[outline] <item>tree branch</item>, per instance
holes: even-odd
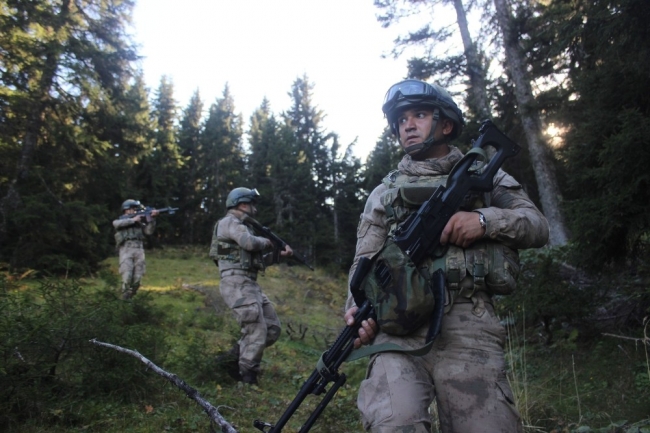
[[[177,376],[160,368],[148,359],[136,351],[93,339],[89,341],[96,345],[106,347],[132,356],[138,359],[142,362],[149,368],[159,375],[165,378],[177,387],[186,393],[186,395],[198,403],[208,415],[212,421],[220,427],[223,433],[238,433],[238,431],[220,415],[217,408],[204,399],[197,390],[193,388]],[[228,406],[219,406],[223,408]]]

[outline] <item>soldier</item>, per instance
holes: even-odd
[[[122,203],[123,216],[113,221],[113,225],[116,230],[115,237],[116,245],[119,250],[119,271],[122,277],[122,299],[131,299],[136,293],[146,269],[144,248],[143,243],[145,236],[153,234],[155,227],[155,219],[148,222],[142,220],[146,217],[142,215],[128,217],[137,213],[142,207],[140,201],[129,199]],[[153,210],[150,216],[154,218],[158,215],[158,210]]]
[[[492,300],[493,294],[507,294],[513,290],[518,269],[517,249],[541,247],[548,241],[548,223],[515,179],[500,169],[494,178],[494,189],[488,193],[477,193],[465,200],[465,205],[451,217],[439,241],[449,247],[442,259],[446,268],[446,303],[440,333],[427,354],[420,356],[399,352],[380,352],[371,357],[366,378],[361,384],[357,401],[365,430],[373,432],[430,432],[432,423],[429,407],[435,398],[440,426],[443,433],[521,432],[523,427],[506,376],[504,350],[506,333],[494,311]],[[460,150],[449,143],[460,134],[464,124],[462,113],[447,91],[437,85],[415,80],[406,80],[392,86],[387,93],[382,108],[391,130],[406,153],[399,164],[369,196],[359,222],[355,258],[350,275],[354,272],[360,257],[370,258],[381,250],[387,238],[420,204],[407,192],[428,186],[431,190],[444,183],[452,168],[463,156]],[[387,329],[380,329],[372,318],[363,322],[355,346],[391,342],[408,349],[416,349],[425,345],[428,324],[406,335],[389,335]],[[344,320],[350,325],[357,307],[350,295]],[[485,278],[479,278],[474,266],[481,259],[489,271]]]
[[[281,333],[281,324],[273,306],[256,281],[258,273],[271,263],[272,254],[263,255],[265,251],[270,252],[273,248],[273,244],[269,239],[255,235],[252,229],[244,221],[247,216],[252,218],[257,214],[256,201],[259,196],[258,190],[240,187],[232,190],[228,195],[226,201],[227,213],[215,226],[209,255],[220,269],[220,292],[225,302],[232,310],[241,329],[241,337],[230,353],[232,359],[237,365],[238,369],[232,374],[234,378],[248,384],[258,384],[257,379],[264,350],[276,342]],[[279,255],[286,257],[294,253],[288,245]],[[222,356],[220,361],[226,360]]]

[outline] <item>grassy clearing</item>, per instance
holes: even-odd
[[[220,413],[242,432],[257,432],[252,426],[253,419],[276,422],[314,368],[318,358],[340,332],[345,298],[346,276],[302,267],[281,265],[270,268],[258,281],[275,305],[283,324],[283,333],[278,343],[266,350],[260,387],[245,386],[232,380],[215,362],[216,355],[230,348],[240,331],[218,293],[218,271],[203,250],[189,248],[147,251],[147,270],[141,291],[133,301],[134,309],[140,303],[151,303],[160,319],[155,329],[164,335],[166,350],[158,365],[182,378],[215,406],[221,406]],[[510,335],[511,382],[528,432],[650,432],[650,385],[647,356],[643,346],[630,341],[607,337],[582,341],[576,333],[569,333],[551,346],[543,345],[535,335],[536,329],[523,330],[511,328]],[[39,432],[206,432],[213,428],[197,404],[159,376],[138,367],[145,383],[131,387],[127,397],[114,392],[70,395],[48,403],[44,411],[48,415],[24,419],[19,425],[9,425],[5,431],[30,433]],[[317,432],[362,432],[356,407],[356,392],[365,372],[366,361],[360,360],[342,367],[349,381],[329,405],[312,431]],[[106,260],[106,269],[97,277],[80,281],[85,291],[98,294],[107,287],[118,293],[117,258]],[[284,431],[296,431],[322,398],[310,395]],[[33,281],[24,287],[34,287]]]

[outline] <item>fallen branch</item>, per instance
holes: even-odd
[[[177,376],[162,369],[138,352],[134,350],[127,349],[122,347],[92,339],[90,342],[96,345],[106,347],[132,356],[140,360],[149,368],[159,375],[165,378],[177,387],[186,393],[186,395],[198,403],[204,410],[213,422],[218,425],[223,433],[238,433],[238,431],[220,415],[217,408],[204,399],[197,390],[193,388]]]
[[[639,338],[631,337],[620,335],[608,333],[602,333],[603,336],[607,336],[621,339],[634,341],[636,343],[640,343],[648,345],[650,345],[650,338],[647,337],[643,338]]]

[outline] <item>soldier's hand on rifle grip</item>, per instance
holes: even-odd
[[[292,256],[293,255],[293,251],[289,245],[285,245],[285,249],[284,250],[280,252],[280,255],[284,257]]]
[[[440,241],[443,246],[449,243],[459,246],[463,248],[467,248],[476,241],[480,239],[485,235],[486,229],[480,223],[479,214],[475,212],[471,212],[459,211],[452,216],[446,225],[441,235]]]
[[[159,215],[159,211],[157,209],[153,209],[155,210],[152,210],[151,215],[153,217],[157,217],[155,216]]]
[[[378,327],[375,321],[371,318],[363,321],[362,322],[358,332],[359,336],[360,337],[355,339],[354,344],[354,348],[357,349],[363,345],[370,344],[375,337],[378,331]],[[354,317],[359,307],[354,306],[347,310],[345,314],[344,319],[347,325],[350,326],[354,325],[355,322]]]

